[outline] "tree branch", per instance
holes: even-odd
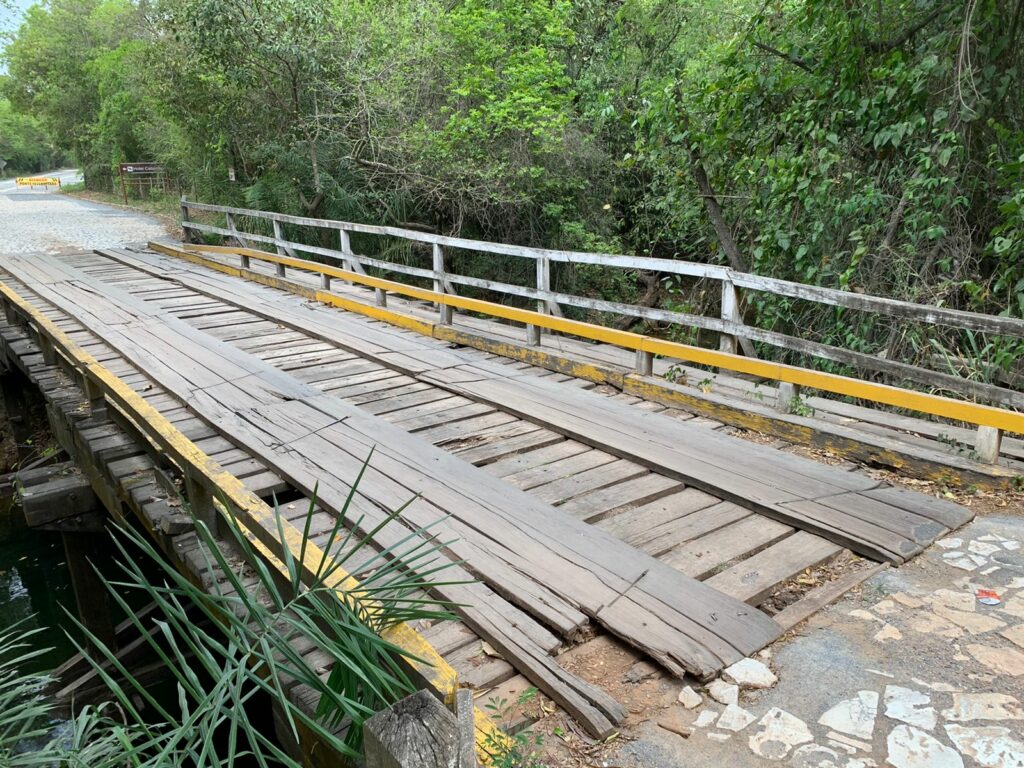
[[[883,41],[868,41],[865,47],[874,52],[883,53],[888,52],[902,45],[910,39],[915,34],[936,19],[942,12],[946,10],[947,6],[944,2],[938,6],[929,14],[906,30],[900,36]]]
[[[809,63],[802,59],[791,54],[788,54],[772,46],[756,41],[751,41],[755,47],[785,60],[797,67],[809,73],[813,73],[814,69]]]

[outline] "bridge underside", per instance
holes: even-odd
[[[831,467],[721,433],[690,413],[632,398],[586,381],[424,336],[152,251],[113,250],[90,254],[10,258],[0,270],[0,282],[49,319],[167,418],[187,438],[260,497],[277,500],[285,525],[302,530],[309,499],[316,493],[312,540],[326,539],[367,456],[374,452],[355,498],[354,523],[382,549],[423,528],[446,543],[453,566],[438,579],[474,583],[436,585],[435,595],[458,604],[462,623],[442,622],[421,631],[460,674],[460,682],[483,692],[500,688],[504,696],[533,683],[596,735],[608,734],[625,713],[597,680],[585,680],[565,668],[572,646],[609,634],[676,674],[706,679],[776,639],[798,618],[876,563],[901,563],[973,516],[959,505],[889,486],[858,472]],[[818,593],[789,589],[795,576],[837,559],[848,574]],[[2,329],[8,359],[36,353],[16,323]],[[374,530],[390,511],[411,501],[399,519]],[[777,598],[781,591],[792,595],[784,608]],[[310,647],[311,665],[324,666]]]

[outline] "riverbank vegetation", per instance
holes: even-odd
[[[383,0],[325,3],[314,0],[52,0],[32,9],[6,51],[5,96],[83,166],[89,186],[110,189],[118,161],[156,160],[166,165],[185,191],[202,200],[322,217],[398,225],[514,243],[716,262],[780,278],[996,314],[1024,316],[1024,120],[1022,0],[837,3],[821,0],[457,0]],[[750,320],[768,328],[907,362],[947,361],[958,373],[1009,383],[1020,343],[962,336],[937,349],[924,332],[897,337],[886,321],[766,297],[749,308]],[[713,299],[644,274],[621,277],[579,268],[555,276],[556,283],[603,298],[688,310]],[[503,275],[526,266],[502,263]]]
[[[407,671],[408,654],[388,640],[388,629],[402,622],[454,619],[447,606],[426,596],[425,591],[447,568],[430,538],[412,530],[396,547],[381,551],[345,527],[351,520],[343,513],[321,543],[330,556],[308,557],[309,526],[305,526],[300,553],[286,553],[278,562],[265,562],[233,521],[224,527],[231,534],[230,557],[200,521],[195,524],[206,564],[204,584],[198,585],[170,564],[145,533],[126,527],[115,536],[122,576],[103,582],[134,626],[153,660],[162,661],[163,683],[137,679],[116,654],[76,621],[85,642],[72,638],[98,673],[109,695],[101,704],[76,707],[70,720],[58,718],[49,677],[28,671],[34,658],[46,652],[44,629],[7,628],[0,641],[0,767],[61,766],[88,768],[191,766],[278,766],[302,768],[298,734],[339,755],[356,760],[361,754],[362,722],[419,688]],[[339,586],[349,567],[362,576],[358,591]],[[152,608],[138,613],[128,603],[139,597]],[[272,726],[271,702],[280,709],[280,726]],[[316,648],[315,665],[303,657]],[[381,524],[396,525],[397,512]]]

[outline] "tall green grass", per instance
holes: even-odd
[[[31,643],[31,636],[14,632],[0,639],[13,649],[13,660],[0,667],[0,766],[64,765],[88,768],[195,766],[228,768],[244,757],[248,765],[302,767],[285,746],[249,715],[254,700],[264,693],[281,704],[287,739],[298,744],[300,731],[346,758],[359,757],[362,723],[378,711],[418,689],[406,670],[406,652],[383,639],[379,633],[398,622],[453,618],[448,606],[426,596],[449,562],[426,530],[408,530],[398,546],[378,552],[370,543],[378,528],[359,538],[350,532],[362,522],[345,520],[358,480],[344,510],[327,536],[316,568],[304,568],[315,502],[310,502],[300,553],[285,552],[276,568],[264,562],[235,524],[222,526],[233,534],[227,548],[198,520],[195,527],[209,575],[205,588],[179,572],[143,533],[125,528],[117,538],[123,576],[105,583],[116,601],[144,634],[151,651],[165,664],[177,696],[172,704],[152,692],[83,626],[86,644],[98,649],[92,662],[111,693],[108,704],[81,709],[62,741],[48,738],[49,705],[33,692],[46,680],[17,674],[19,662],[37,651],[16,652]],[[329,675],[310,667],[296,647],[298,638],[306,638],[331,661]],[[144,620],[134,616],[126,595],[135,590],[157,606]],[[342,570],[358,569],[361,588],[348,592],[332,587]],[[314,708],[296,703],[287,694],[298,686],[306,686],[302,700],[319,702]],[[139,555],[158,566],[157,576],[145,574]],[[32,743],[35,750],[13,757],[15,745]],[[398,526],[399,509],[380,525]],[[196,621],[197,612],[210,621]]]

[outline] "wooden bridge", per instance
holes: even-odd
[[[966,507],[877,480],[859,470],[859,462],[951,482],[1010,487],[1024,474],[1024,420],[1019,391],[904,367],[741,325],[737,289],[774,290],[799,298],[1010,336],[1024,336],[1022,323],[768,280],[703,265],[524,249],[396,230],[183,203],[186,230],[231,237],[229,246],[152,243],[146,248],[5,259],[0,268],[3,358],[26,374],[46,396],[51,426],[112,514],[140,519],[181,567],[198,579],[214,580],[199,550],[189,510],[216,531],[228,511],[271,565],[289,551],[315,569],[324,543],[370,450],[373,457],[355,495],[353,527],[383,549],[424,528],[444,542],[453,566],[438,579],[434,594],[456,605],[461,621],[390,630],[426,685],[448,700],[459,686],[507,698],[534,685],[597,738],[610,735],[627,713],[596,680],[572,672],[572,658],[610,637],[675,674],[705,680],[770,643],[799,621],[885,564],[898,565],[973,516]],[[703,318],[552,293],[549,264],[559,261],[697,275],[723,284],[722,318]],[[737,355],[752,339],[879,370],[970,397],[954,399]],[[563,305],[684,323],[722,333],[720,350],[698,348],[564,318]],[[475,249],[537,261],[537,287],[518,287],[445,271],[445,248]],[[356,232],[426,243],[430,268],[357,256],[349,241]],[[792,588],[795,576],[837,557],[845,564],[840,578],[813,589]],[[339,250],[287,240],[285,226],[313,226],[339,233]],[[535,311],[457,295],[457,285],[513,294],[539,303]],[[829,464],[782,449],[791,442],[830,450]],[[313,646],[304,650],[310,667],[329,675],[331,660]],[[381,269],[431,283],[427,288],[366,273]],[[770,435],[768,446],[730,433],[734,426]],[[860,405],[808,395],[807,388],[860,398]],[[814,414],[787,412],[798,386]],[[302,547],[306,508],[316,493],[308,547]],[[298,685],[288,694],[314,711],[317,702]],[[220,224],[192,221],[195,210],[225,217]],[[712,375],[692,365],[718,367],[711,392],[697,383]],[[407,504],[398,520],[384,525],[388,511]],[[342,572],[339,590],[359,583]],[[972,445],[971,452],[949,450],[955,442]],[[769,599],[786,587],[786,605]],[[897,414],[864,402],[900,407]],[[493,727],[478,713],[481,733]]]

